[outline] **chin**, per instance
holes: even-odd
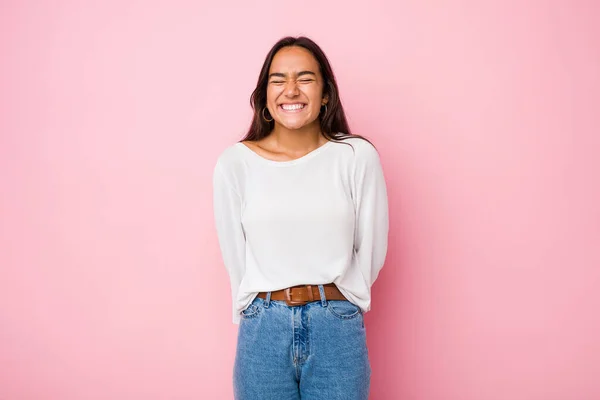
[[[291,130],[298,130],[306,126],[306,124],[282,124],[286,129]]]
[[[307,127],[308,126],[315,122],[313,121],[281,121],[280,124],[281,125],[287,129],[292,130],[296,130]]]

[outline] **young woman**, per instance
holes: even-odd
[[[233,322],[239,324],[237,348],[233,376],[235,398],[239,400],[326,399],[360,400],[368,398],[371,370],[369,363],[363,314],[370,309],[371,287],[383,265],[387,251],[388,217],[387,191],[378,153],[372,144],[361,136],[350,134],[333,71],[323,51],[311,39],[287,37],[276,43],[267,55],[251,98],[254,115],[249,131],[243,140],[227,148],[219,157],[214,170],[214,209],[217,232],[224,263],[230,277],[233,305]]]

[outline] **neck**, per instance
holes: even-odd
[[[327,139],[323,135],[317,120],[316,122],[299,129],[288,129],[283,126],[276,124],[270,135],[278,147],[290,150],[297,150],[301,151],[306,150],[311,150],[325,143]]]

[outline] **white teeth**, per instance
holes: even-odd
[[[291,111],[292,110],[296,110],[304,108],[304,104],[284,104],[280,106],[285,110]]]

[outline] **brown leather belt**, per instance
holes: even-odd
[[[285,301],[288,306],[301,306],[313,301],[320,301],[321,299],[318,285],[301,285],[271,292],[271,300]],[[326,300],[347,300],[334,283],[323,285]],[[266,299],[267,292],[260,292],[256,297]]]

